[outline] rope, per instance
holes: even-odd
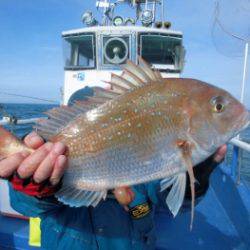
[[[4,92],[0,92],[0,94],[4,95],[13,96],[27,98],[37,100],[43,101],[51,103],[58,104],[58,102],[54,100],[47,99],[35,97],[23,95],[16,94]]]
[[[217,51],[227,57],[233,58],[238,57],[243,57],[241,50],[239,49],[236,51],[238,52],[234,51],[228,52],[230,51],[225,51],[223,47],[222,50],[217,43],[217,41],[219,41],[218,37],[216,40],[216,28],[219,29],[220,29],[221,34],[224,34],[228,36],[228,39],[233,38],[235,42],[235,44],[237,40],[239,44],[236,46],[244,46],[245,43],[249,43],[250,41],[248,38],[245,38],[232,32],[226,28],[224,24],[221,22],[220,17],[221,13],[220,12],[220,2],[221,1],[217,0],[215,4],[214,13],[213,23],[211,29],[211,36],[213,44]]]

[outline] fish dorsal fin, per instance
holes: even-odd
[[[139,63],[141,66],[141,67],[149,77],[152,81],[157,81],[162,80],[162,77],[160,71],[155,69],[153,70],[149,64],[141,57],[139,57]]]
[[[123,72],[121,76],[114,74],[111,75],[111,81],[106,83],[110,84],[112,89],[116,92],[120,94],[123,94],[129,91],[145,85],[152,81],[155,82],[162,80],[162,78],[160,73],[161,72],[152,70],[149,64],[144,61],[140,56],[139,59],[139,65],[134,64],[132,61],[128,60],[126,64],[121,68],[123,68]]]
[[[71,106],[62,106],[54,108],[44,113],[48,116],[48,119],[42,119],[38,121],[34,128],[41,136],[47,140],[53,136],[59,133],[63,127],[67,126],[71,121],[81,114],[83,114],[92,109],[96,108],[101,105],[110,100],[116,98],[120,94],[115,92],[98,87],[93,87],[93,96],[88,96],[85,100],[81,101],[77,101]]]
[[[113,99],[120,95],[120,94],[115,92],[111,90],[109,90],[99,87],[94,87],[93,86],[94,96],[99,97],[101,97],[109,99]]]
[[[127,92],[146,85],[150,82],[159,82],[162,78],[160,72],[152,70],[149,64],[144,61],[140,56],[139,59],[139,65],[134,64],[132,61],[128,60],[126,64],[123,67],[123,72],[121,76],[113,74],[111,76],[111,81],[106,83],[108,83],[111,85],[111,90],[107,90],[99,87],[93,87],[93,96],[89,96],[84,100],[75,102],[73,106],[69,107],[67,106],[63,106],[50,110],[46,113],[49,119],[44,119],[38,122],[34,127],[40,135],[46,139],[50,138],[56,134],[64,127],[75,118],[79,115],[84,113],[101,105],[108,101],[117,97]]]

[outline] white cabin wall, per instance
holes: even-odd
[[[116,71],[94,70],[75,70],[73,71],[67,70],[65,71],[64,88],[64,93],[63,104],[66,105],[68,104],[68,101],[72,95],[73,94],[80,89],[81,89],[87,86],[92,87],[96,86],[105,88],[109,88],[109,84],[105,83],[105,81],[110,81],[111,79],[111,73],[114,73],[119,75],[123,71]],[[175,73],[162,73],[163,78],[179,78],[181,74]]]

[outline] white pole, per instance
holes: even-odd
[[[244,64],[243,71],[243,75],[241,89],[241,93],[240,100],[243,105],[244,102],[245,86],[247,74],[247,70],[248,54],[249,42],[246,42],[245,47]],[[240,141],[240,134],[238,134],[238,136],[234,139],[231,140],[232,143],[237,146],[241,148],[241,146],[243,146],[243,150],[248,150],[249,153],[250,147],[250,146],[244,145],[245,144]],[[238,185],[240,183],[241,175],[242,157],[242,151],[240,151],[238,157],[238,176],[237,181]]]
[[[234,145],[250,153],[250,143],[245,142],[240,140],[236,137],[232,139],[231,139],[229,143]]]
[[[16,122],[17,125],[21,124],[25,124],[34,123],[42,119],[48,119],[45,117],[39,117],[41,118],[36,118],[22,119],[18,119]],[[8,119],[3,119],[1,120],[0,121],[0,125],[10,125],[12,124],[10,120]]]
[[[244,102],[245,86],[247,74],[247,68],[248,56],[249,42],[246,42],[245,47],[244,65],[243,72],[242,84],[241,89],[241,95],[240,99],[242,103]]]
[[[162,18],[162,28],[164,28],[164,15],[165,17],[164,8],[164,0],[162,0],[162,1],[161,5],[162,4],[161,8],[162,7],[161,11],[162,13],[161,12]]]
[[[108,19],[106,15],[105,16],[105,25],[108,25]],[[109,0],[105,0],[105,1],[106,7],[109,2]],[[108,9],[108,7],[105,8],[105,14]]]

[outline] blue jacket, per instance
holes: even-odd
[[[154,225],[154,209],[156,205],[160,205],[164,206],[164,202],[167,192],[159,192],[159,182],[155,181],[148,184],[138,185],[133,188],[136,197],[130,206],[132,207],[148,201],[152,206],[150,213],[139,219],[132,219],[131,215],[113,198],[109,198],[101,202],[96,208],[88,207],[72,208],[60,203],[53,197],[43,199],[39,199],[25,195],[19,192],[15,191],[10,187],[10,192],[11,204],[13,208],[22,214],[29,217],[41,217],[41,228],[42,234],[41,239],[42,247],[46,249],[61,250],[59,249],[90,250],[98,249],[109,250],[123,250],[155,249],[155,243],[156,239]]]

